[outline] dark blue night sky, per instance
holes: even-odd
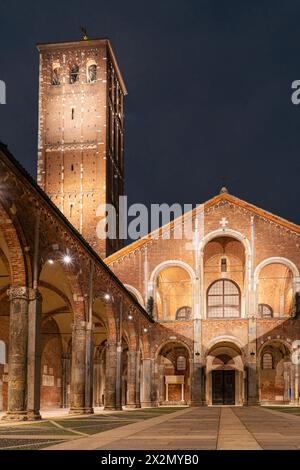
[[[218,0],[104,1],[100,0],[72,1],[32,1],[0,0],[0,79],[6,82],[8,104],[0,106],[0,138],[29,172],[35,177],[37,134],[38,57],[35,45],[39,42],[55,42],[81,39],[80,25],[87,25],[90,37],[110,37],[129,92],[125,105],[125,127],[126,190],[131,202],[199,203],[215,195],[223,184],[229,187],[230,193],[300,224],[300,107],[291,103],[291,82],[300,78],[300,1],[259,0],[227,1]]]

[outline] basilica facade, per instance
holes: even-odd
[[[92,413],[95,407],[114,409],[177,405],[207,406],[218,405],[299,404],[299,377],[300,301],[300,227],[229,194],[226,188],[198,208],[125,247],[119,239],[99,240],[96,224],[106,215],[102,208],[107,202],[115,207],[118,226],[119,198],[124,193],[124,101],[127,91],[110,43],[107,39],[85,40],[56,44],[40,44],[38,160],[37,184],[13,157],[5,145],[0,144],[0,410],[5,412],[4,419],[39,419],[44,409],[69,408],[71,413]],[[189,222],[193,230],[192,240],[183,231],[178,238],[178,230]]]

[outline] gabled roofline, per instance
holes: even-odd
[[[291,230],[300,235],[300,226],[285,219],[275,215],[269,212],[228,193],[222,193],[216,196],[204,203],[204,210],[223,200],[233,203],[253,213],[254,214],[267,219],[289,230]],[[157,229],[151,232],[142,238],[121,249],[115,253],[104,259],[104,263],[110,264],[140,248],[152,240],[160,237],[167,230],[172,230],[178,221],[184,217],[193,217],[196,215],[197,207],[178,217],[172,221]]]
[[[47,194],[45,193],[31,176],[15,158],[8,149],[6,145],[0,141],[0,157],[4,158],[9,166],[15,174],[22,177],[31,188],[37,196],[41,198],[44,203],[48,206],[49,210],[52,210],[57,218],[83,247],[89,256],[104,269],[115,282],[127,297],[129,297],[133,303],[139,310],[141,313],[149,322],[154,323],[154,320],[149,315],[145,308],[139,304],[139,303],[129,290],[125,287],[123,283],[102,259],[93,249],[79,232],[75,228],[51,200]]]

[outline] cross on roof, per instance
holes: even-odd
[[[224,216],[219,222],[220,225],[224,228],[226,227],[229,222],[228,221]]]

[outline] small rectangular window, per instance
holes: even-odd
[[[227,260],[226,258],[222,258],[221,261],[221,272],[227,272]]]

